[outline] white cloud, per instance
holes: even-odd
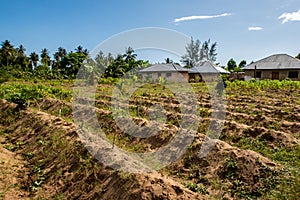
[[[175,19],[174,22],[180,22],[184,21],[197,20],[209,19],[223,17],[229,16],[232,14],[228,13],[224,13],[219,15],[203,16],[189,16],[178,18]]]
[[[283,19],[282,24],[283,24],[289,21],[300,21],[300,9],[296,12],[288,13],[283,13],[280,17],[279,15],[278,19]]]
[[[263,29],[262,27],[248,27],[248,30],[251,31],[259,31]]]

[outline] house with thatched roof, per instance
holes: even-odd
[[[285,54],[275,54],[262,59],[252,63],[244,67],[243,69],[245,72],[245,76],[246,76],[259,79],[273,79],[282,80],[288,78],[289,78],[293,80],[300,80],[300,60],[289,55]]]

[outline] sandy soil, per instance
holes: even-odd
[[[10,151],[4,148],[2,144],[0,144],[0,199],[9,200],[23,199],[27,199],[26,197],[28,194],[20,188],[20,183],[22,180],[24,176],[24,170],[27,170],[24,166],[24,162],[21,157]]]

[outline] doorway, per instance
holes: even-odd
[[[279,80],[279,72],[272,72],[272,80],[276,79]]]

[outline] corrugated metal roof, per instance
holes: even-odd
[[[219,73],[227,74],[231,73],[221,67],[217,66],[214,67],[218,70]]]
[[[300,69],[300,60],[297,59],[289,55],[285,54],[275,54],[257,61],[248,65],[243,68],[245,70],[254,70],[254,69],[256,65],[256,69],[260,70],[273,69]]]
[[[225,74],[229,73],[229,72],[222,68],[209,61],[205,61],[203,62],[202,62],[198,65],[192,68],[190,68],[189,73],[199,73],[203,74],[208,73],[227,73]]]
[[[229,72],[222,68],[209,61],[203,61],[198,65],[194,67],[190,68],[184,68],[182,67],[178,64],[171,63],[169,64],[154,64],[149,67],[139,71],[142,73],[159,72],[179,72],[198,73],[202,74],[209,73],[229,73]]]
[[[181,67],[180,65],[172,63],[168,64],[154,64],[150,66],[149,67],[139,71],[142,73],[153,72],[177,72],[175,71],[180,72],[188,72],[189,70],[189,69]]]

